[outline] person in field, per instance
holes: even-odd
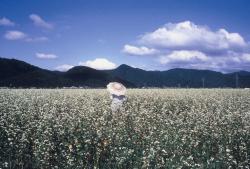
[[[107,89],[111,95],[110,96],[111,100],[112,98],[111,108],[113,112],[117,111],[118,110],[122,107],[123,104],[126,99],[125,95],[126,91],[126,87],[122,84],[117,82],[111,82],[107,85]]]

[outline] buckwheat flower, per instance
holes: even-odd
[[[73,146],[70,144],[68,147],[71,153],[73,150]]]

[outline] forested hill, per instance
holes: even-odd
[[[219,72],[207,70],[184,69],[180,68],[172,69],[164,71],[146,71],[142,69],[136,68],[131,67],[123,64],[117,68],[112,70],[108,70],[107,72],[114,76],[119,77],[131,82],[139,87],[182,87],[199,88],[203,87],[207,88],[228,87],[234,88],[237,86],[243,88],[250,87],[250,72],[244,71],[237,72],[226,74]]]
[[[67,87],[75,86],[78,87],[88,87],[92,88],[101,87],[106,87],[107,84],[112,81],[117,81],[122,83],[128,87],[182,87],[199,88],[203,87],[207,88],[226,87],[230,87],[234,88],[237,86],[243,88],[250,87],[250,72],[243,71],[225,74],[218,72],[207,70],[182,69],[180,68],[163,71],[148,71],[136,68],[134,68],[124,64],[112,70],[97,70],[83,66],[76,66],[66,72],[53,71],[40,68],[19,60],[13,59],[0,58],[0,86],[5,87],[21,87],[25,88],[34,87],[44,88]]]

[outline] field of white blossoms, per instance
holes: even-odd
[[[241,168],[250,168],[250,90],[232,89],[129,89],[127,93],[127,100],[121,110],[112,114],[110,107],[111,100],[107,91],[102,89],[0,89],[0,168],[57,168],[61,169],[66,168],[76,169],[81,168],[122,168],[126,169],[135,168]]]

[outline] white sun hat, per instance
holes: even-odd
[[[117,82],[110,82],[107,86],[107,90],[112,94],[114,94],[118,96],[123,95],[125,95],[126,91],[126,87],[122,84]]]

